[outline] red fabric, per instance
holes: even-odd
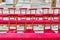
[[[20,33],[22,34],[18,33],[20,34],[16,33],[8,33],[4,34],[0,34],[0,40],[60,40],[60,34],[51,33],[49,34],[45,34],[33,33]]]
[[[56,33],[52,30],[50,29],[46,29],[45,28],[44,33]]]
[[[16,10],[16,8],[7,8],[10,10]]]
[[[18,14],[20,13],[13,14],[15,13],[11,14],[7,13],[9,14],[4,13],[6,14],[1,15],[3,14],[0,14],[0,17],[4,16],[3,17],[13,16],[22,17],[26,17],[24,16],[29,17],[33,17],[31,16],[38,17],[44,17],[42,16],[50,17],[50,16],[54,17],[58,17],[60,14],[47,14],[49,13],[45,14],[41,13],[43,14]],[[2,9],[1,7],[0,9]]]
[[[27,29],[23,32],[26,33],[35,33],[33,29]]]
[[[60,29],[58,29],[58,33],[60,33]]]
[[[10,31],[9,29],[7,33],[17,33],[17,30],[15,29],[10,29]]]
[[[20,24],[26,24],[24,23],[28,24],[32,24],[33,21],[33,24],[44,24],[42,23],[49,24],[51,23],[55,24],[59,23],[59,20],[17,20],[19,21],[15,20],[0,20],[0,24],[8,24],[9,21],[11,25],[12,24],[17,24],[15,23]]]

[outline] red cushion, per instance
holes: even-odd
[[[10,29],[10,31],[9,29],[7,33],[17,33],[17,30],[15,29]]]
[[[60,33],[60,29],[58,29],[58,33]]]
[[[27,29],[23,32],[26,33],[35,33],[33,29]]]
[[[45,28],[44,33],[56,33],[52,30],[50,29],[46,29]]]

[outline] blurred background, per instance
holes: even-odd
[[[0,0],[0,7],[18,7],[16,8],[20,7],[24,7],[31,8],[35,7],[35,8],[48,7],[60,7],[59,4],[60,4],[60,0]]]

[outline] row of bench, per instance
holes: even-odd
[[[49,17],[59,17],[60,15],[60,14],[0,14],[0,17],[44,17],[42,16]]]
[[[33,11],[36,15],[37,13],[38,8],[19,8],[20,14],[22,14],[23,10],[26,15],[28,11],[26,10],[29,10],[31,15],[32,13],[33,15]],[[56,11],[54,10],[58,10],[58,15],[60,12],[60,8],[41,8],[38,10],[41,11],[42,10],[43,15],[45,11],[46,12],[47,10],[47,15],[49,13],[50,9],[52,9],[53,13],[53,15]],[[8,8],[9,13],[14,12],[14,14],[17,8]],[[3,13],[4,8],[0,8],[2,15]],[[12,10],[14,11],[11,11]],[[40,13],[39,12],[39,14],[40,14]]]
[[[60,20],[0,20],[0,24],[60,24]]]
[[[37,8],[29,8],[30,11],[30,14],[26,14],[26,13],[28,9],[27,8],[19,8],[20,11],[20,14],[19,13],[15,14],[15,10],[16,10],[16,8],[8,8],[9,11],[9,14],[3,14],[3,8],[0,8],[2,13],[0,14],[0,17],[4,18],[4,17],[8,17],[9,18],[9,20],[2,20],[2,19],[0,19],[0,24],[4,25],[7,24],[9,28],[10,28],[10,25],[13,25],[14,26],[14,25],[17,26],[18,24],[24,24],[24,32],[29,33],[31,32],[31,33],[34,33],[33,26],[34,24],[43,24],[44,26],[45,24],[50,24],[50,28],[52,24],[58,24],[59,25],[60,24],[60,15],[58,11],[58,14],[54,14],[54,11],[56,9],[60,10],[60,8],[52,8],[53,9],[53,14],[49,14],[49,10],[50,8],[42,8],[43,11],[42,14],[36,14],[36,10],[37,10]],[[38,18],[39,17],[39,18],[42,17],[44,19],[45,17],[50,17],[51,19],[52,17],[58,17],[59,18],[58,20],[36,20],[35,19],[33,20],[33,18],[36,18],[36,17]],[[24,18],[31,17],[32,18],[32,20],[17,20],[18,17],[21,17],[21,18],[24,17]],[[17,33],[17,30],[16,29],[10,29],[8,30],[8,33]],[[52,30],[51,29],[45,30],[43,30],[50,33],[56,33]],[[27,28],[27,24],[31,24],[32,29],[26,29]],[[10,20],[10,17],[16,18],[16,20]],[[46,9],[48,13],[47,14],[44,14],[44,10]],[[10,14],[10,12],[13,12],[11,10],[14,10],[14,14]],[[25,10],[25,14],[21,14],[23,12],[22,10]],[[35,14],[32,14],[32,12],[31,12],[33,10],[35,11]],[[15,24],[13,25],[13,24]],[[1,30],[2,31],[2,30]],[[4,31],[4,30],[3,30]],[[38,31],[39,31],[39,30]]]

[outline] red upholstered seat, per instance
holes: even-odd
[[[17,33],[17,30],[15,29],[10,29],[6,32],[9,33]]]
[[[48,20],[17,20],[19,21],[15,20],[0,20],[0,24],[8,24],[9,21],[11,25],[12,24],[16,24],[17,21],[17,24],[24,24],[26,22],[28,24],[32,24],[32,22],[35,24],[41,24],[45,23],[46,24],[51,24],[49,23],[55,24],[59,23],[59,20],[50,20],[52,21]]]
[[[27,29],[23,32],[26,33],[35,33],[33,29]]]
[[[21,10],[27,10],[27,8],[18,8]]]
[[[60,29],[58,29],[58,33],[60,33]]]
[[[52,30],[50,29],[46,29],[45,28],[44,33],[56,33]]]
[[[16,10],[16,8],[7,8],[10,10]]]
[[[7,13],[3,14],[0,14],[0,17],[3,17],[1,16],[6,17],[10,16],[11,18],[11,16],[14,17],[14,16],[19,17],[26,17],[24,16],[29,17],[33,17],[31,16],[36,17],[44,17],[42,16],[51,17],[49,16],[53,17],[57,17],[60,16],[60,14],[42,14],[44,13],[40,14],[18,14],[20,13],[14,14],[15,13],[11,14],[5,14]]]

